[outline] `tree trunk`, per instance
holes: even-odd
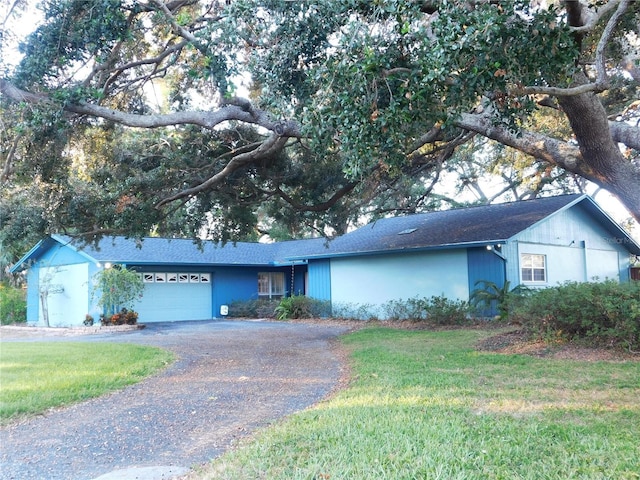
[[[41,291],[40,292],[41,308],[42,306],[43,318],[44,326],[46,327],[50,327],[48,311],[48,288],[47,290]]]
[[[619,146],[612,136],[606,111],[598,97],[592,93],[582,95],[559,97],[558,100],[570,123],[580,150],[584,167],[589,173],[589,179],[614,194],[629,210],[636,220],[640,222],[640,168],[632,163],[630,159],[626,158]]]

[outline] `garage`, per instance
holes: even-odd
[[[204,272],[141,272],[145,288],[142,298],[134,308],[139,314],[139,322],[144,323],[171,321],[196,320],[212,319],[213,315],[212,308],[212,289],[211,274]]]

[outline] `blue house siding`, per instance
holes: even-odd
[[[331,300],[331,265],[330,260],[326,259],[310,261],[308,265],[308,280],[309,284],[307,290],[307,295],[318,300]]]
[[[484,284],[477,284],[482,281],[494,283],[499,289],[503,287],[505,283],[506,269],[506,259],[502,257],[502,253],[493,250],[489,250],[485,247],[467,248],[469,289],[470,295],[476,288],[483,288]],[[497,314],[497,303],[480,313],[485,316],[492,316]]]
[[[297,266],[293,271],[293,278],[291,266],[279,267],[218,267],[214,269],[213,278],[213,317],[220,317],[220,306],[229,305],[235,301],[258,299],[258,273],[263,272],[284,272],[286,295],[303,293],[305,289],[305,283],[306,266]]]
[[[479,247],[477,248],[471,248],[467,249],[469,285],[469,291],[473,291],[476,287],[476,283],[480,281],[486,281],[494,283],[499,287],[503,287],[505,280],[505,264],[506,260],[494,252],[489,250],[485,247]]]
[[[507,279],[514,285],[522,284],[520,259],[521,255],[526,253],[544,255],[546,259],[547,278],[545,282],[530,283],[529,285],[537,287],[551,286],[568,281],[592,281],[596,279],[603,280],[607,278],[622,281],[629,281],[629,253],[623,246],[616,242],[614,237],[578,204],[570,209],[562,210],[514,236],[502,250],[509,258],[507,265]]]
[[[98,308],[92,300],[91,291],[93,287],[91,278],[99,269],[95,263],[88,261],[87,257],[68,247],[52,241],[50,248],[44,251],[38,262],[29,269],[27,276],[27,280],[29,287],[27,293],[27,322],[31,323],[44,324],[44,317],[40,295],[41,288],[50,288],[51,292],[46,299],[50,326],[65,326],[82,324],[86,313],[99,314]],[[86,268],[81,266],[86,263]]]
[[[430,252],[419,252],[337,258],[331,259],[331,299],[333,303],[343,303],[367,305],[381,305],[391,300],[401,300],[416,297],[444,296],[451,299],[467,300],[469,295],[467,257],[466,249],[455,249]]]
[[[220,307],[223,305],[229,305],[234,301],[256,299],[258,296],[258,272],[268,270],[254,267],[248,267],[241,269],[230,267],[219,267],[214,270],[213,283],[213,301],[214,317],[220,317]]]
[[[306,280],[307,264],[301,264],[289,268],[289,276],[287,279],[288,285],[287,289],[289,290],[291,295],[307,295],[307,289]]]

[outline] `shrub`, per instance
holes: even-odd
[[[279,300],[261,299],[251,299],[249,300],[235,300],[230,303],[229,308],[229,316],[236,318],[275,318],[275,310],[279,303]]]
[[[331,304],[331,315],[333,318],[359,320],[377,320],[379,317],[377,306],[369,304],[361,304],[345,302],[335,302]]]
[[[510,319],[520,322],[529,332],[540,337],[559,337],[571,340],[584,340],[593,345],[622,346],[634,350],[640,349],[640,282],[619,283],[615,281],[593,283],[568,282],[558,286],[537,291],[524,298],[514,306]]]
[[[386,318],[390,320],[410,320],[415,321],[426,320],[427,314],[428,299],[415,297],[407,300],[392,300],[385,303],[382,307]]]
[[[392,300],[384,304],[382,308],[386,316],[390,320],[408,320],[416,322],[425,321],[438,325],[459,325],[468,322],[469,305],[467,302],[459,300],[451,300],[443,296],[433,296],[431,297],[416,297],[405,300]]]
[[[295,295],[288,297],[281,298],[279,305],[275,309],[276,318],[280,320],[291,319],[323,317],[329,315],[331,309],[329,301],[323,301],[302,295]]]
[[[433,296],[426,301],[426,316],[427,320],[437,325],[461,325],[468,322],[468,318],[469,306],[467,302],[460,300],[451,300],[441,296]]]
[[[19,288],[12,287],[5,284],[0,284],[0,324],[4,325],[18,323],[22,323],[26,322],[26,306],[25,291]]]
[[[102,306],[107,314],[118,315],[118,309],[123,308],[132,308],[137,300],[142,297],[144,289],[144,284],[138,273],[121,266],[116,265],[111,268],[99,271],[95,276],[95,285],[93,291],[93,295],[98,295],[98,305]]]

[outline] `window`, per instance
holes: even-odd
[[[545,255],[535,254],[521,254],[521,274],[523,282],[546,282],[547,278],[546,273],[546,262]]]
[[[258,275],[258,293],[259,297],[266,297],[271,298],[284,296],[285,284],[285,277],[283,272],[260,272]]]
[[[145,272],[141,274],[144,283],[211,283],[212,281],[211,273],[187,273],[165,272],[151,273],[153,272]]]

